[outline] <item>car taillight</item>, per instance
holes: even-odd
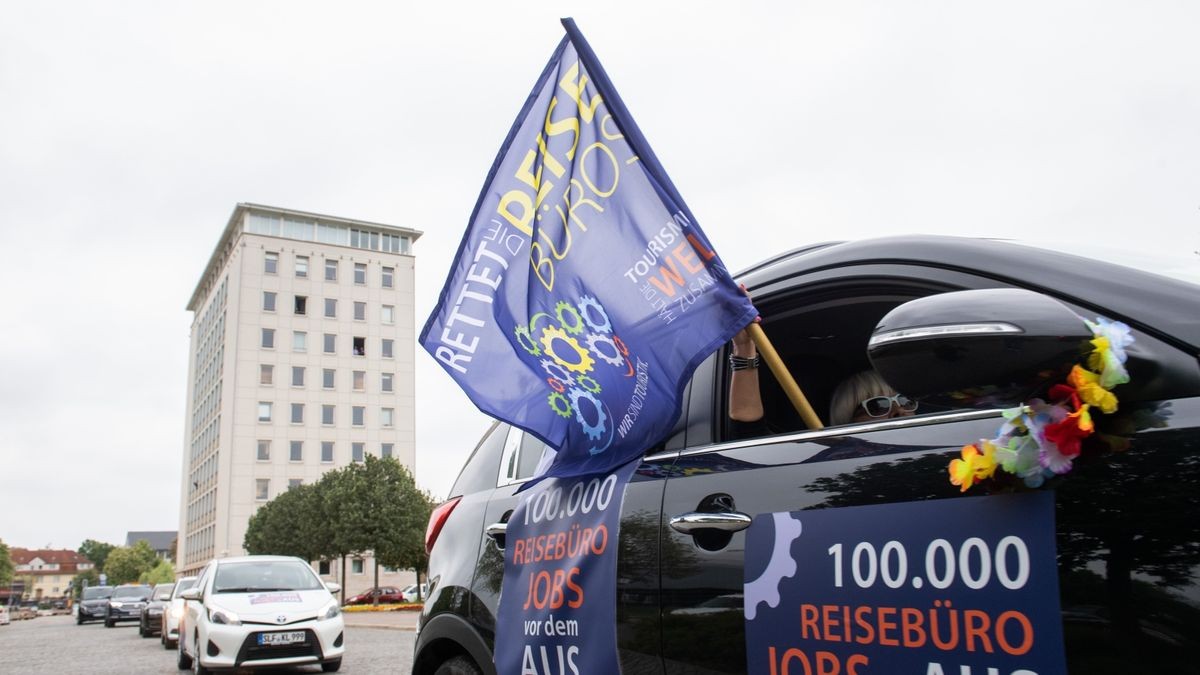
[[[460,501],[462,497],[455,497],[448,500],[435,508],[431,514],[427,528],[425,540],[425,545],[427,553],[431,551],[446,521],[454,509]]]

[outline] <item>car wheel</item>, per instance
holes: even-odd
[[[77,625],[82,625],[84,622],[84,618],[83,620],[82,616],[77,616]]]
[[[441,664],[433,675],[482,675],[480,668],[467,656],[460,655]]]
[[[115,621],[106,618],[104,622],[104,624],[106,628],[110,628],[114,627],[115,623]]]
[[[180,670],[188,670],[192,668],[193,660],[186,652],[183,638],[181,633],[180,639],[177,642],[177,668]]]
[[[336,672],[340,669],[343,659],[339,658],[334,660],[322,663],[321,666],[323,672]]]

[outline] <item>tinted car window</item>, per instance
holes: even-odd
[[[270,591],[315,590],[323,587],[307,565],[298,561],[254,561],[222,564],[217,570],[213,586],[213,593],[257,592]]]
[[[85,589],[83,595],[83,600],[107,599],[112,596],[112,588],[98,588],[94,587]]]
[[[451,492],[451,496],[457,496],[490,490],[495,487],[499,466],[500,457],[509,426],[496,423],[479,444],[466,463]]]
[[[146,599],[150,597],[152,590],[148,587],[128,587],[124,588],[118,588],[113,592],[112,599],[116,600],[125,599]]]

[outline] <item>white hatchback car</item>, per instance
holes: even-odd
[[[185,577],[177,580],[169,601],[164,609],[160,638],[164,648],[169,649],[176,648],[180,628],[186,602],[181,597],[183,591],[196,585],[197,577]]]
[[[340,668],[344,649],[344,623],[338,603],[331,593],[341,590],[336,584],[323,584],[308,563],[298,558],[278,556],[248,556],[213,560],[202,571],[195,586],[180,594],[187,603],[178,640],[178,665],[180,669],[192,668],[195,673],[207,673],[213,668],[248,668],[314,664],[320,663],[324,672],[335,672]]]

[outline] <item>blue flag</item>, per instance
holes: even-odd
[[[682,391],[697,365],[756,316],[650,149],[590,49],[570,19],[563,20],[567,32],[535,85],[491,168],[437,304],[422,330],[420,341],[482,411],[528,431],[559,450],[545,476],[569,477],[609,471],[639,456],[666,437],[680,413]]]

